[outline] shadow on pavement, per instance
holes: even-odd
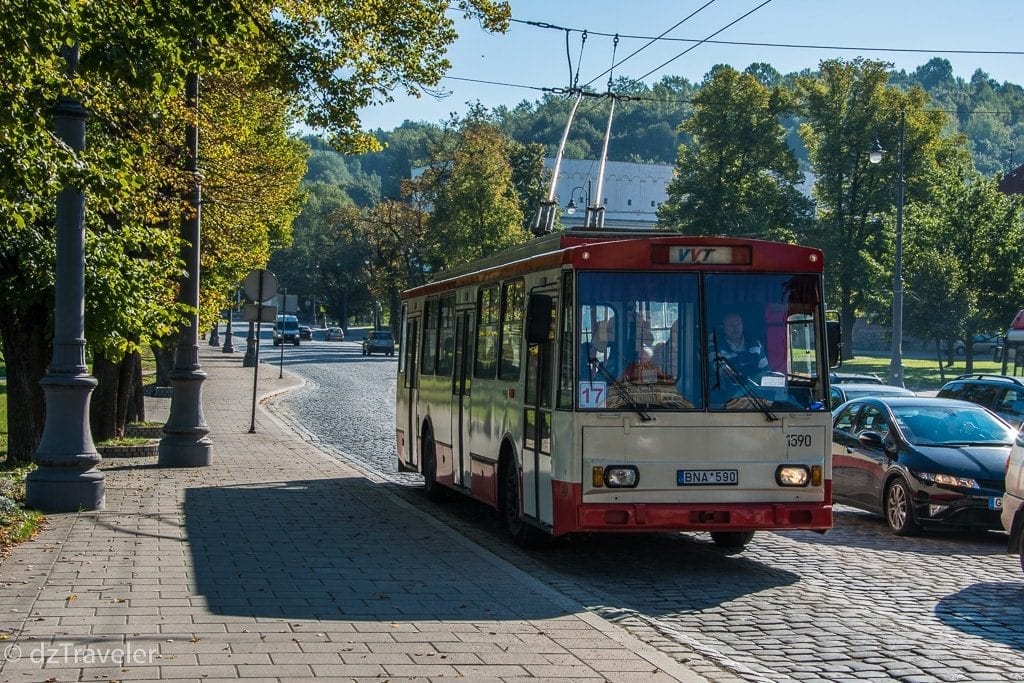
[[[276,618],[366,621],[427,619],[448,620],[540,619],[565,615],[567,610],[550,593],[454,536],[445,527],[414,512],[407,505],[375,489],[374,483],[356,476],[325,480],[294,481],[187,489],[184,504],[185,525],[199,592],[213,613]]]
[[[1019,650],[1024,649],[1024,613],[1020,610],[1024,600],[1024,583],[999,583],[991,582],[974,584],[941,599],[935,609],[935,614],[943,623],[964,633],[982,638],[989,641],[998,642]]]

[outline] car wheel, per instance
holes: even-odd
[[[740,550],[746,546],[754,537],[754,531],[748,531],[744,532],[711,532],[711,537],[714,543],[724,549],[736,551]]]
[[[521,494],[519,472],[511,458],[507,458],[504,462],[503,469],[503,480],[501,497],[502,503],[502,511],[506,528],[515,544],[520,547],[532,547],[538,544],[541,539],[540,532],[524,520],[520,512]]]
[[[427,498],[434,502],[441,502],[448,498],[446,489],[442,485],[437,482],[437,474],[436,445],[431,435],[428,433],[423,436],[423,448],[422,455],[423,461],[422,468],[422,472],[424,479],[424,492]]]
[[[893,533],[899,536],[912,536],[921,533],[921,528],[914,518],[912,500],[908,485],[901,479],[896,479],[891,481],[886,491],[884,507],[885,515],[888,524]]]

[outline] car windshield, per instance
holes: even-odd
[[[984,409],[967,406],[943,406],[909,405],[893,407],[896,424],[909,443],[920,446],[948,446],[969,444],[988,445],[1011,445],[1017,432]]]

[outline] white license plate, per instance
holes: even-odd
[[[996,510],[1002,510],[1002,497],[990,497],[988,502],[989,504],[989,509]]]
[[[705,486],[738,485],[738,470],[734,469],[717,469],[713,470],[677,470],[677,486]]]

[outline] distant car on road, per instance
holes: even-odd
[[[272,334],[272,339],[274,347],[287,343],[291,343],[296,346],[300,345],[300,331],[296,316],[284,314],[282,315],[277,315]]]
[[[385,353],[390,356],[395,355],[395,343],[392,333],[388,330],[376,330],[368,333],[362,344],[362,349],[363,355],[372,355],[374,352]]]
[[[993,333],[982,333],[973,335],[972,347],[974,356],[978,356],[992,354],[995,358],[994,351],[997,347],[1002,346],[1003,340],[1002,335]],[[957,355],[964,355],[966,350],[966,346],[963,340],[957,340],[954,345],[954,353]]]
[[[914,392],[908,389],[897,386],[872,383],[840,383],[830,385],[830,409],[834,410],[846,401],[867,396],[915,396]]]
[[[325,335],[325,341],[344,341],[345,336],[342,328],[338,327],[331,327],[326,330]]]
[[[833,413],[833,495],[835,502],[882,514],[895,535],[915,535],[925,527],[941,525],[982,530],[1003,528],[1000,517],[1004,492],[1004,468],[1017,432],[988,409],[955,399],[912,397],[868,397],[849,401]]]
[[[311,327],[304,325],[299,325],[299,333],[300,339],[307,340],[312,340],[312,331]]]

